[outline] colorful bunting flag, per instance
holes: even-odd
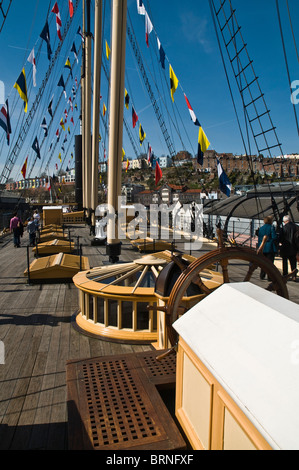
[[[160,62],[163,69],[165,69],[165,53],[160,41],[158,37],[157,39],[159,54],[159,62]]]
[[[126,168],[126,173],[128,171],[130,164],[129,160],[128,159],[127,157]]]
[[[179,81],[178,80],[170,64],[169,66],[170,84],[170,89],[172,101],[174,102],[174,94],[178,86]]]
[[[68,0],[69,5],[69,9],[70,17],[72,18],[74,13],[73,0]]]
[[[107,42],[108,41],[104,41],[106,42],[106,54],[107,60],[109,60],[111,52],[111,50]]]
[[[148,48],[149,46],[149,35],[152,31],[153,30],[153,26],[149,17],[148,13],[146,11],[145,13],[145,25],[146,43]]]
[[[61,163],[62,161],[61,153],[59,153],[58,157],[60,161]]]
[[[146,11],[144,6],[142,0],[137,0],[137,8],[138,14],[143,15],[145,15]]]
[[[219,187],[222,192],[228,197],[230,197],[232,186],[229,180],[229,179],[224,171],[220,162],[216,156],[217,165],[217,169],[219,181]]]
[[[48,111],[51,117],[53,117],[52,107],[53,101],[54,94],[53,96],[52,94],[52,97],[48,106]]]
[[[56,134],[57,138],[57,142],[59,142],[60,136],[59,129],[57,129]]]
[[[68,57],[64,66],[64,67],[69,69],[70,71],[71,76],[73,79],[72,68],[69,57]]]
[[[11,126],[10,122],[9,109],[8,101],[7,99],[5,105],[3,105],[0,111],[0,128],[1,126],[6,134],[7,142],[8,146],[10,142]]]
[[[187,97],[185,93],[184,94],[184,95],[187,105],[190,115],[192,120],[195,125],[200,126],[200,124],[193,110]]]
[[[73,52],[75,58],[78,64],[78,57],[76,47],[74,41],[71,49],[71,52]]]
[[[123,148],[122,149],[122,162],[124,160],[125,152]]]
[[[106,107],[105,103],[103,103],[103,118],[105,116],[107,108]]]
[[[62,41],[61,30],[60,32],[61,26],[62,24],[59,10],[57,2],[55,2],[54,6],[51,11],[53,13],[56,15],[56,23],[57,33],[60,40],[61,41]]]
[[[133,106],[132,107],[132,119],[133,127],[134,129],[138,120],[138,117]]]
[[[77,31],[77,35],[78,33],[81,37],[83,43],[84,41],[84,39],[82,31],[80,25]]]
[[[36,63],[34,51],[34,48],[33,48],[27,60],[28,62],[32,64],[33,68],[33,86],[36,87]]]
[[[37,156],[37,158],[41,158],[40,154],[40,150],[39,143],[37,137],[35,137],[32,147],[32,149],[36,152]]]
[[[14,86],[14,88],[16,88],[21,98],[24,102],[24,110],[26,114],[27,112],[28,99],[27,94],[27,85],[26,80],[25,69],[23,68],[21,73],[16,82]]]
[[[27,156],[21,170],[22,175],[25,180],[27,168],[28,156]]]
[[[162,177],[163,177],[161,168],[160,167],[158,162],[156,162],[155,175],[155,181],[156,187],[157,185]]]
[[[141,146],[143,142],[146,136],[146,135],[140,123],[139,128],[139,138],[140,144]]]
[[[65,131],[65,128],[63,118],[61,118],[60,124],[63,130]]]
[[[125,90],[125,105],[128,110],[129,108],[129,104],[130,98],[126,89]]]
[[[71,121],[74,126],[74,121],[72,116],[70,120]]]
[[[205,134],[201,126],[199,128],[198,141],[198,145],[197,162],[201,165],[203,165],[203,159],[204,153],[208,148],[210,144],[210,143]]]
[[[148,148],[147,157],[148,163],[150,163],[152,158],[152,149],[149,143],[148,144]]]
[[[46,42],[47,46],[47,50],[48,60],[52,59],[51,58],[52,52],[50,42],[50,35],[48,21],[46,21],[46,23],[40,35],[41,38]]]
[[[65,87],[65,85],[64,80],[62,74],[61,76],[57,85],[57,86],[61,86],[63,89],[64,90],[65,98],[67,98]]]
[[[48,129],[45,117],[44,117],[42,122],[41,125],[41,126],[44,130],[44,137],[47,137],[48,133]]]

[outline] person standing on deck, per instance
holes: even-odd
[[[264,218],[264,225],[259,229],[258,234],[258,246],[259,248],[265,236],[267,236],[267,240],[264,247],[263,251],[263,255],[267,257],[274,264],[275,255],[277,252],[276,241],[277,243],[277,237],[275,229],[273,225],[273,220],[272,216],[268,216]],[[265,279],[266,273],[261,269],[260,276],[261,280]]]
[[[35,241],[37,228],[36,224],[34,220],[33,216],[28,220],[27,230],[29,234],[29,238],[30,246],[34,246],[35,245]]]
[[[40,221],[40,216],[38,212],[38,210],[35,210],[33,215],[34,221],[36,225],[36,230],[38,230]]]
[[[288,273],[288,261],[290,262],[291,272],[296,271],[297,261],[296,256],[298,252],[298,238],[296,239],[298,236],[299,228],[296,224],[292,222],[290,217],[291,216],[287,215],[283,217],[283,227],[281,231],[279,239],[280,247],[280,254],[282,258],[283,264],[283,276],[286,276]],[[292,279],[296,282],[296,275],[295,273]]]
[[[10,232],[13,233],[14,243],[14,247],[20,247],[20,237],[23,233],[22,229],[23,225],[21,220],[18,216],[16,211],[10,221]]]

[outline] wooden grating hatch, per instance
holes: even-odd
[[[155,385],[162,385],[173,384],[175,380],[175,363],[170,369],[155,360],[156,352],[140,354],[102,357],[78,361],[68,361],[67,367],[68,410],[69,424],[69,449],[119,450],[172,450],[185,448],[185,442],[172,418]]]

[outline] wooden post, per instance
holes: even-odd
[[[118,198],[121,194],[122,158],[123,120],[124,98],[125,59],[126,45],[126,30],[127,0],[113,0],[112,25],[112,43],[111,66],[111,85],[110,108],[110,126],[108,162],[108,204],[114,208],[116,216],[114,219],[109,219],[107,230],[107,236],[106,251],[111,262],[118,262],[118,257],[121,252],[121,243],[118,237],[117,224]]]
[[[92,164],[91,187],[91,208],[92,212],[91,217],[91,224],[93,233],[95,234],[95,210],[98,204],[98,171],[99,149],[99,132],[100,110],[100,93],[101,71],[102,38],[102,0],[95,0],[95,21],[94,44],[94,71],[93,94],[93,121],[92,144]]]

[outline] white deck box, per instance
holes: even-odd
[[[299,449],[299,305],[250,283],[233,283],[223,285],[192,308],[176,321],[173,326],[179,335],[179,344],[177,362],[176,401],[176,414],[194,449],[236,450],[259,449],[280,449],[284,450]]]

